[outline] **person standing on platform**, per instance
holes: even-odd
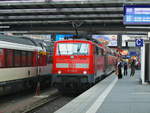
[[[135,72],[135,60],[133,59],[131,63],[131,72],[130,76],[134,76]]]
[[[122,63],[120,58],[117,64],[117,69],[118,79],[121,79],[122,77],[122,68],[121,70],[122,66]]]
[[[127,76],[128,65],[127,62],[124,62],[124,76]]]

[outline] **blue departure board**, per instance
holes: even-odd
[[[125,6],[124,7],[124,24],[150,24],[150,5],[127,5]]]
[[[67,37],[71,37],[75,35],[71,34],[56,34],[56,36],[55,41],[62,40],[66,39],[64,38]]]

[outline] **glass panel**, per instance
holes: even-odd
[[[13,50],[6,50],[6,67],[13,67]]]
[[[0,67],[3,67],[4,65],[4,58],[3,60],[4,56],[3,58],[4,53],[3,55],[3,49],[0,49]]]
[[[27,66],[27,53],[26,55],[27,52],[26,51],[22,51],[22,57],[21,62],[23,67]]]
[[[32,66],[33,54],[32,52],[27,52],[28,54],[27,53],[28,59],[27,57],[28,61],[28,66]]]
[[[89,53],[89,44],[83,43],[59,43],[57,49],[57,55],[88,55]]]
[[[21,58],[20,51],[16,50],[14,52],[14,66],[19,67],[17,66],[21,66]]]

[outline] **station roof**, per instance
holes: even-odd
[[[123,6],[129,4],[135,5],[150,4],[150,0],[143,0],[145,1],[139,0],[0,0],[0,30],[1,32],[6,31],[10,31],[14,33],[58,33],[56,32],[65,33],[74,33],[73,24],[77,24],[80,32],[97,33],[111,33],[109,34],[116,33],[136,33],[143,34],[150,30],[146,29],[139,29],[127,28],[123,23]]]

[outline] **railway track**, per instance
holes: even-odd
[[[48,102],[54,101],[55,99],[59,98],[60,94],[59,94],[57,89],[53,88],[47,88],[49,89],[42,90],[41,89],[40,94],[41,95],[37,96],[36,97],[34,92],[26,91],[28,92],[22,92],[14,94],[1,97],[0,98],[1,102],[0,100],[0,113],[25,113],[31,110],[39,107],[47,103]]]
[[[62,97],[62,95],[58,92],[55,93],[49,96],[39,100],[35,102],[23,107],[23,108],[13,111],[12,113],[29,113],[35,111],[37,109],[38,109],[48,103],[50,103]],[[37,99],[39,97],[40,99],[40,96],[37,96]]]

